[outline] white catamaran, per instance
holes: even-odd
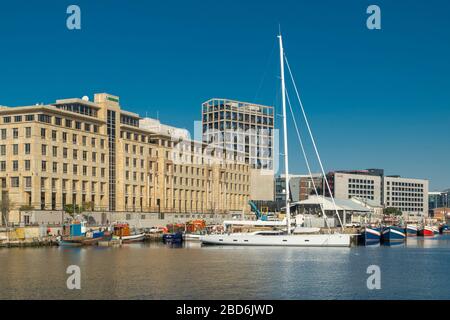
[[[250,233],[213,234],[201,236],[202,244],[251,246],[304,246],[327,247],[350,247],[350,235],[341,233],[315,234],[297,234],[291,232],[290,199],[289,194],[286,195],[286,220],[286,231],[258,231]],[[289,191],[288,145],[287,135],[286,104],[286,93],[284,71],[284,63],[285,57],[281,33],[278,37],[279,41],[280,53],[281,84],[282,96],[284,149],[285,153],[284,162],[285,160],[285,172],[286,186],[287,194]],[[323,174],[324,170],[308,123],[308,128]],[[306,163],[310,172],[308,161],[304,152]],[[288,65],[287,65],[293,81],[292,74]],[[300,98],[296,89],[297,96],[301,104]],[[323,211],[324,218],[326,222],[326,215]],[[335,211],[340,220],[337,210]],[[304,151],[303,144],[301,149]],[[304,110],[302,106],[303,114]]]

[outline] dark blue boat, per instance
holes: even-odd
[[[447,225],[441,225],[439,228],[439,233],[441,234],[446,233],[450,233],[450,227]]]
[[[418,234],[418,226],[416,225],[410,224],[412,225],[407,225],[405,230],[406,234],[406,236],[411,237],[417,236]]]
[[[381,238],[381,228],[376,228],[368,227],[366,226],[361,232],[359,239],[361,244],[366,245],[376,244],[380,242]]]
[[[387,243],[392,242],[401,242],[405,241],[406,236],[405,231],[405,229],[400,227],[394,226],[389,226],[384,228],[383,227],[382,236],[382,241]]]
[[[165,243],[182,243],[183,239],[183,235],[181,232],[178,232],[174,233],[164,234],[162,238],[164,244]]]

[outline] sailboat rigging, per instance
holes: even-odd
[[[202,236],[201,240],[204,244],[227,245],[262,246],[306,246],[329,247],[350,247],[350,235],[341,233],[315,234],[296,234],[291,232],[290,195],[289,197],[289,166],[288,147],[287,124],[286,102],[285,69],[285,60],[289,71],[307,126],[322,172],[325,175],[322,163],[302,104],[300,98],[295,82],[284,52],[282,34],[278,35],[280,54],[280,71],[283,125],[284,159],[284,164],[286,192],[285,207],[286,218],[282,221],[286,221],[286,232],[276,231],[258,231],[250,233],[212,234]],[[311,173],[308,161],[302,145],[302,149],[306,160],[309,172]],[[337,215],[342,227],[342,223],[335,205],[334,198],[332,198]],[[297,126],[295,123],[298,137],[300,138]],[[326,182],[329,191],[331,190],[327,181]],[[324,218],[326,220],[325,212],[323,212]],[[292,108],[289,101],[289,105],[292,112]]]

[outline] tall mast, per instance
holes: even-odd
[[[284,75],[284,54],[282,38],[281,33],[278,36],[279,40],[280,54],[280,70],[282,98],[283,125],[284,150],[285,156],[284,154],[285,179],[286,197],[285,208],[287,223],[287,233],[290,234],[291,221],[290,216],[290,203],[289,180],[288,155],[287,125],[286,106],[285,78]]]

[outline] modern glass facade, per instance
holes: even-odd
[[[202,104],[202,123],[203,141],[209,144],[219,145],[228,150],[232,150],[245,153],[246,157],[245,161],[253,168],[258,169],[273,169],[273,146],[274,111],[273,107],[247,103],[224,99],[211,99]]]

